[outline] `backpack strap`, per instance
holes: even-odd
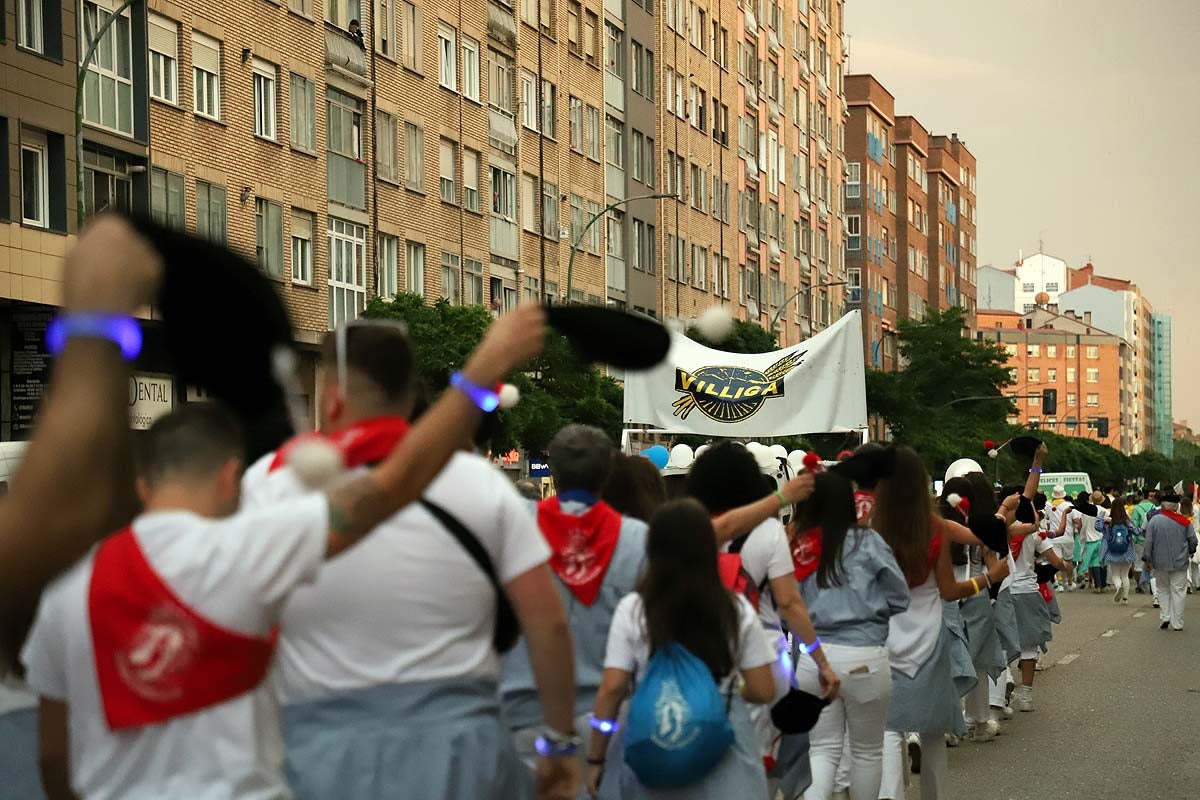
[[[733,554],[740,554],[748,539],[753,531],[751,531],[736,538],[731,541],[726,552]]]
[[[513,649],[520,635],[520,627],[513,608],[501,584],[491,559],[481,542],[462,522],[444,508],[423,497],[419,502],[459,543],[485,575],[491,584],[495,594],[497,607],[493,643],[496,650],[501,654]]]

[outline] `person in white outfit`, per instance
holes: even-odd
[[[1153,569],[1158,580],[1160,609],[1160,628],[1183,631],[1187,581],[1187,564],[1197,551],[1197,537],[1189,519],[1179,513],[1179,495],[1169,494],[1162,498],[1161,512],[1153,517],[1147,525],[1145,548],[1143,556],[1146,564]]]

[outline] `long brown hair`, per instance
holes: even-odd
[[[666,500],[666,488],[661,473],[647,457],[619,454],[601,492],[601,498],[623,515],[646,522],[650,520],[655,512]]]
[[[688,499],[667,502],[652,516],[647,541],[647,568],[637,588],[643,602],[646,627],[652,654],[672,643],[680,644],[705,663],[716,680],[731,673],[735,664],[735,646],[738,636],[737,598],[721,583],[715,537],[709,513],[698,501]]]
[[[1112,505],[1111,509],[1109,509],[1109,516],[1108,521],[1113,525],[1124,525],[1128,526],[1130,523],[1125,507],[1124,501],[1119,498]]]
[[[898,446],[895,455],[895,467],[891,475],[880,481],[876,489],[872,526],[882,537],[892,550],[897,562],[911,586],[921,583],[928,576],[928,553],[933,534],[932,525],[934,509],[929,476],[919,456],[910,447]]]

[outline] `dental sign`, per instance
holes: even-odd
[[[174,386],[172,378],[147,375],[138,373],[130,377],[129,394],[129,405],[130,427],[135,430],[147,430],[155,420],[171,411],[174,403]]]
[[[671,349],[665,361],[649,371],[625,373],[624,422],[648,424],[672,432],[734,437],[773,436],[856,430],[867,426],[861,318],[857,310],[843,317],[832,327],[805,342],[769,353],[739,354],[710,349],[674,332]]]

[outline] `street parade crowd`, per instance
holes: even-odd
[[[500,403],[498,382],[542,347],[548,319],[541,306],[525,305],[499,319],[435,403],[421,402],[410,341],[398,325],[352,324],[328,336],[321,352],[319,432],[299,435],[246,465],[246,423],[218,401],[185,404],[155,422],[139,443],[136,464],[119,463],[123,361],[100,317],[130,315],[153,295],[163,265],[127,224],[102,219],[81,240],[66,273],[65,348],[23,472],[0,508],[0,606],[8,665],[37,696],[37,768],[48,798],[410,798],[417,800],[618,798],[902,800],[916,771],[920,798],[946,798],[947,745],[989,742],[1020,712],[1034,712],[1036,668],[1062,618],[1057,593],[1088,588],[1126,604],[1131,590],[1153,592],[1167,634],[1184,629],[1184,599],[1200,570],[1190,501],[1173,493],[1123,496],[1038,491],[1047,446],[1029,436],[1009,443],[1029,463],[1026,483],[1000,489],[968,458],[951,466],[938,496],[919,454],[904,446],[866,444],[832,463],[809,453],[797,475],[776,482],[737,441],[716,441],[699,454],[681,485],[668,485],[646,457],[624,455],[602,430],[572,423],[547,448],[554,495],[533,500],[476,451]],[[134,499],[117,498],[123,474],[136,490],[136,516],[85,543],[77,531],[120,516]],[[13,532],[58,510],[38,539]],[[52,461],[73,435],[76,460]]]

